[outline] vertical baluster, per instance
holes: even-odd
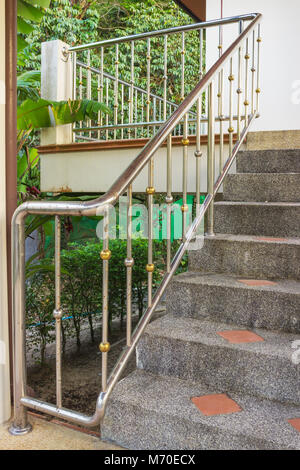
[[[183,149],[183,178],[182,182],[183,194],[183,203],[181,208],[182,212],[182,239],[185,240],[185,237],[187,225],[187,214],[188,210],[187,201],[187,183],[188,161],[188,147],[189,143],[188,134],[188,114],[185,114],[184,118],[183,131],[183,137],[182,141]]]
[[[97,96],[98,102],[101,102],[101,79],[100,75],[98,75],[97,92]],[[101,126],[101,113],[102,112],[98,111],[98,121],[97,123],[98,127]],[[98,133],[98,139],[99,141],[101,137],[101,133],[99,128]]]
[[[201,28],[199,31],[199,45],[200,49],[199,62],[199,74],[200,80],[202,79],[203,75],[203,31]]]
[[[195,153],[196,161],[196,214],[198,215],[200,211],[200,190],[201,192],[200,183],[200,159],[202,155],[201,148],[201,117],[202,97],[201,95],[197,101],[197,106],[196,129],[196,149]]]
[[[159,120],[161,123],[162,119],[162,104],[163,104],[161,100],[159,100]]]
[[[141,122],[144,122],[144,95],[142,92],[141,99]],[[141,135],[142,133],[141,137],[145,136],[144,135],[144,129],[142,126],[141,131]]]
[[[110,79],[106,78],[106,105],[108,108],[109,104],[109,80]],[[108,126],[109,122],[109,115],[110,114],[106,113],[106,126]],[[107,141],[109,137],[109,133],[107,129],[106,131],[106,139]]]
[[[238,50],[238,78],[237,99],[237,131],[238,139],[240,138],[241,132],[241,107],[242,87],[242,46],[240,46]],[[243,30],[243,23],[241,20],[239,23],[239,34],[241,34]]]
[[[83,73],[82,68],[80,65],[79,72],[79,99],[82,100],[83,96]],[[83,126],[83,122],[81,120],[79,124],[80,128],[84,127]],[[82,132],[79,134],[82,135]]]
[[[255,31],[253,31],[252,40],[252,65],[251,70],[252,76],[251,95],[251,114],[254,114],[255,108],[255,74],[256,70],[255,65]]]
[[[118,113],[119,83],[119,46],[120,45],[116,44],[116,48],[115,57],[116,57],[115,62],[115,75],[116,81],[115,79],[114,96],[114,125],[116,126],[118,123]],[[114,129],[114,140],[116,140],[117,134],[117,129]]]
[[[136,89],[135,91],[135,123],[139,122],[138,121],[138,93]],[[135,127],[135,140],[137,137],[137,127]]]
[[[103,248],[100,254],[100,256],[103,262],[103,275],[102,298],[102,341],[99,347],[100,351],[102,354],[102,391],[106,393],[107,383],[107,362],[108,358],[107,356],[110,349],[110,345],[108,341],[108,327],[109,317],[108,306],[109,284],[109,261],[111,257],[111,252],[109,248],[109,209],[107,208],[104,213],[103,222]]]
[[[153,195],[155,194],[154,181],[154,162],[153,157],[150,160],[148,167],[148,186],[146,190],[148,201],[148,263],[146,266],[146,270],[148,274],[148,307],[150,307],[152,302],[152,288],[153,274],[155,267],[153,261]]]
[[[127,322],[126,330],[127,342],[127,346],[131,346],[132,326],[132,269],[134,264],[134,260],[132,256],[132,185],[129,185],[127,193],[127,257],[125,261],[125,265],[127,269],[127,300],[126,304],[127,312],[126,322]]]
[[[215,168],[215,131],[214,127],[215,123],[214,104],[214,82],[212,81],[208,88],[208,141],[207,164],[207,193],[212,195],[214,187]],[[214,207],[213,202],[209,205],[208,214],[208,235],[214,235]]]
[[[147,92],[146,111],[146,122],[150,122],[150,96],[151,76],[151,42],[149,37],[147,40]],[[147,128],[147,137],[149,137],[149,125]]]
[[[100,56],[100,93],[99,100],[102,104],[103,103],[103,99],[104,83],[104,49],[105,48],[101,47]],[[102,126],[103,124],[103,114],[100,110],[99,122],[98,125]],[[98,137],[100,141],[101,134],[100,130],[98,136]]]
[[[182,32],[181,41],[181,48],[182,46],[181,55],[181,99],[183,102],[185,95],[185,34],[186,33]]]
[[[153,121],[155,122],[157,119],[157,100],[154,96],[153,101]],[[153,135],[154,135],[156,131],[156,127],[154,125],[153,130]]]
[[[171,266],[171,216],[173,199],[172,192],[172,133],[168,135],[167,144],[167,193],[166,197],[167,209],[167,272],[170,272]]]
[[[245,126],[249,125],[248,124],[248,109],[249,105],[248,90],[248,86],[249,66],[249,61],[250,57],[249,52],[249,40],[247,37],[246,41],[246,45],[245,64],[245,99],[244,103],[245,109]]]
[[[124,84],[121,84],[121,124],[124,124]],[[124,130],[122,126],[121,128],[121,137],[122,141],[124,137]]]
[[[91,74],[91,54],[90,50],[88,50],[87,63],[87,99],[90,100],[92,99],[92,93]],[[91,127],[91,120],[88,120],[88,127]],[[91,139],[91,131],[89,131],[89,136]]]
[[[77,53],[75,52],[73,52],[72,57],[73,75],[73,86],[72,99],[75,100],[77,99]],[[72,140],[74,143],[75,141],[76,133],[74,132],[73,131]],[[73,127],[74,130],[76,127],[76,123],[74,123],[72,127]]]
[[[163,96],[163,121],[165,122],[167,118],[167,91],[168,71],[168,54],[167,56],[168,50],[168,37],[166,34],[164,37],[164,72],[163,79],[164,83]]]
[[[62,408],[62,347],[61,324],[62,320],[61,299],[61,231],[61,221],[59,216],[56,216],[55,219],[55,309],[53,315],[55,320],[56,328],[56,403],[58,408]]]
[[[220,121],[219,120],[220,134],[219,157],[219,170],[221,174],[223,166],[224,143],[223,120],[223,99],[224,77],[224,73],[223,69],[219,72],[218,81],[218,113]],[[224,27],[220,26],[219,31],[219,47],[218,45],[219,53],[219,57],[221,57],[223,48],[223,28]]]
[[[130,89],[129,110],[129,123],[132,124],[133,122],[134,100],[134,70],[135,50],[135,45],[133,40],[131,43],[131,68]],[[131,133],[132,131],[130,127],[128,131],[129,137],[130,138],[131,137]]]
[[[257,117],[259,116],[259,96],[261,91],[260,88],[260,45],[262,41],[262,39],[260,35],[261,27],[260,23],[258,26],[257,49],[257,79],[256,98],[256,112],[258,116]]]
[[[233,154],[232,153],[233,145],[233,135],[234,131],[233,122],[233,83],[234,79],[233,70],[233,60],[231,57],[230,62],[230,74],[228,78],[230,83],[229,90],[229,126],[228,130],[229,134],[229,155]]]

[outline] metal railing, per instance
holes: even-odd
[[[29,408],[85,426],[97,426],[103,417],[108,398],[123,372],[144,330],[178,267],[206,213],[208,234],[214,234],[214,199],[259,111],[260,75],[260,13],[195,25],[195,29],[206,28],[212,25],[219,25],[222,40],[222,25],[229,23],[238,23],[240,29],[238,37],[220,57],[116,181],[105,195],[90,202],[46,201],[26,202],[17,209],[13,218],[13,277],[14,345],[14,390],[15,414],[11,434],[24,434],[31,429],[26,415]],[[100,345],[102,356],[102,389],[97,400],[95,414],[88,416],[63,408],[61,376],[61,325],[62,311],[61,307],[60,250],[60,217],[65,215],[72,216],[103,216],[103,244],[100,256],[103,264],[102,319],[102,341]],[[27,396],[26,387],[25,320],[25,239],[24,230],[25,218],[30,214],[54,215],[55,219],[55,270],[56,304],[54,314],[56,322],[56,368],[57,402],[52,404]],[[111,253],[109,245],[109,207],[118,203],[120,197],[127,193],[127,256],[124,261],[127,277],[125,289],[127,302],[126,346],[112,373],[108,378],[107,363],[110,346],[108,335],[108,324],[109,268]],[[132,310],[131,293],[134,258],[132,247],[132,184],[147,164],[148,166],[148,186],[145,190],[148,204],[148,261],[145,267],[148,279],[148,306],[134,332],[132,332]],[[154,166],[154,154],[167,140],[166,183],[167,253],[165,273],[155,293],[153,291],[153,273],[155,269],[153,253],[153,203],[155,195]],[[171,251],[171,212],[174,198],[172,192],[172,150],[173,130],[183,121],[182,154],[182,241],[173,259]],[[192,170],[196,180],[196,212],[190,225],[187,220],[187,203],[188,189],[187,185],[189,144],[188,113],[196,106],[196,139],[195,166]],[[207,92],[207,121],[208,132],[207,155],[207,195],[200,206],[200,162],[202,153],[201,126],[202,95]],[[229,145],[227,150],[223,144],[223,133],[225,90],[224,81],[226,74],[228,79],[227,99],[229,114]],[[220,126],[220,151],[218,155],[215,150],[215,135]],[[237,100],[233,99],[233,83],[237,84]],[[237,121],[233,119],[233,107],[237,106]],[[233,141],[234,126],[236,126],[237,142]],[[252,22],[244,29],[243,22],[247,20]],[[242,120],[242,101],[245,113]]]
[[[111,113],[98,112],[98,121],[84,121],[74,128],[74,141],[91,141],[146,138],[153,137],[161,124],[167,120],[206,72],[206,62],[205,58],[207,29],[219,28],[220,34],[209,40],[216,43],[212,46],[222,55],[223,43],[222,28],[238,21],[235,17],[177,27],[176,27],[78,46],[70,47],[68,53],[72,54],[73,74],[73,99],[92,99],[105,104]],[[188,115],[188,134],[196,135],[195,117],[197,112],[195,105]],[[206,98],[204,93],[201,112],[203,124],[207,119],[206,110]],[[183,121],[173,130],[173,135],[183,135]],[[244,22],[251,20],[251,15],[244,15],[239,17],[238,23],[241,27]],[[242,32],[237,28],[236,35]]]

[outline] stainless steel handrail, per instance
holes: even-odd
[[[188,25],[169,28],[148,32],[116,38],[100,41],[83,45],[75,46],[69,48],[67,52],[78,52],[86,50],[118,44],[126,42],[139,40],[167,34],[167,35],[184,32],[192,31],[216,26],[220,26],[229,24],[234,23],[238,23],[242,21],[251,21],[257,17],[258,13],[249,13],[251,14],[242,15],[220,19],[207,21],[205,22],[195,23]]]
[[[211,25],[226,24],[242,20],[253,20],[218,60],[181,104],[111,187],[106,194],[92,201],[86,202],[55,202],[51,201],[31,202],[24,203],[16,210],[12,222],[13,280],[14,342],[14,389],[15,411],[14,423],[11,428],[12,434],[23,434],[31,430],[27,418],[27,407],[86,426],[96,426],[103,417],[108,399],[115,385],[121,376],[126,364],[159,302],[161,297],[176,271],[183,256],[198,227],[207,211],[212,214],[214,198],[237,154],[248,132],[258,113],[257,107],[251,115],[246,115],[246,123],[238,142],[230,151],[230,155],[216,183],[213,185],[213,162],[210,162],[209,172],[211,180],[206,199],[185,237],[158,289],[132,337],[131,345],[126,348],[109,379],[105,391],[99,394],[94,415],[88,416],[28,397],[26,393],[25,323],[25,244],[24,227],[25,217],[29,214],[40,214],[88,216],[105,215],[109,205],[116,203],[118,199],[129,187],[145,166],[191,108],[202,95],[203,91],[209,88],[209,101],[210,111],[213,111],[213,82],[228,61],[232,59],[233,55],[254,30],[261,18],[261,14],[253,14],[235,18],[207,22]],[[214,145],[214,121],[211,116],[209,127],[209,139],[210,150]]]

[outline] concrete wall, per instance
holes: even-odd
[[[261,33],[263,40],[261,50],[261,104],[260,108],[261,116],[256,122],[251,131],[292,130],[300,130],[300,54],[299,50],[300,38],[300,0],[251,0],[246,1],[234,0],[223,0],[224,17],[232,16],[254,12],[259,12],[263,14]],[[207,0],[207,20],[219,18],[221,0]],[[212,63],[216,58],[217,51],[216,49],[217,39],[212,37],[215,33],[210,30],[208,36],[208,62]],[[237,25],[233,28],[224,26],[225,42],[228,46],[232,38],[236,37]],[[231,38],[228,32],[231,28]]]
[[[5,0],[0,0],[0,423],[9,419],[11,413],[10,400],[9,373],[8,334],[7,288],[6,253],[6,226],[5,185]]]

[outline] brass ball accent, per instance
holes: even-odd
[[[256,72],[256,68],[252,67],[251,70],[252,73]]]
[[[104,343],[100,343],[99,348],[100,352],[105,353],[109,352],[110,348],[110,343],[108,342]]]
[[[167,204],[171,204],[172,203],[174,199],[173,200],[173,196],[166,196],[166,198],[165,199]]]
[[[146,60],[151,60],[151,56],[149,55],[148,54],[146,58],[148,59]]]
[[[260,37],[258,37],[257,40],[258,43],[262,42],[262,38]]]
[[[228,78],[229,81],[234,81],[234,76],[232,75],[231,74]]]
[[[234,132],[234,128],[232,127],[231,126],[228,130],[229,133],[233,133]]]
[[[83,82],[81,81],[80,80],[79,85],[83,85]]]
[[[115,109],[119,107],[118,106],[116,103],[114,106]]]
[[[155,268],[154,264],[147,264],[146,267],[146,271],[150,273],[151,273],[153,272]]]
[[[182,50],[181,53],[183,55],[185,55],[185,50]]]
[[[111,251],[109,249],[105,249],[101,251],[100,256],[102,260],[106,261],[110,259],[111,257]]]
[[[147,105],[150,105],[151,102],[148,100],[146,102]]]
[[[119,61],[115,61],[115,65],[119,65]]]
[[[242,94],[242,89],[240,88],[237,89],[237,94]]]
[[[245,57],[246,60],[249,60],[250,59],[250,55],[248,54],[246,54]]]
[[[245,106],[249,106],[249,101],[245,100],[244,103]]]
[[[182,139],[182,145],[187,146],[189,145],[189,139]]]
[[[197,157],[198,158],[202,156],[202,152],[198,150],[196,150],[194,154],[196,158]]]
[[[55,309],[53,312],[53,316],[55,320],[58,320],[62,318],[62,311],[61,309],[57,310]]]
[[[222,94],[221,96],[221,93],[218,93],[217,96],[219,98],[221,98]]]
[[[261,91],[260,87],[259,89],[258,87],[256,90],[256,93],[260,93]]]
[[[181,206],[181,210],[184,214],[184,212],[188,212],[188,208],[189,209],[187,204],[185,204]]]
[[[221,45],[222,44],[218,45],[218,49],[222,49],[224,47]]]
[[[125,266],[128,267],[133,267],[134,263],[134,259],[132,258],[126,258],[124,262]]]
[[[146,193],[149,195],[151,195],[155,194],[155,188],[153,187],[147,187],[146,189]]]

